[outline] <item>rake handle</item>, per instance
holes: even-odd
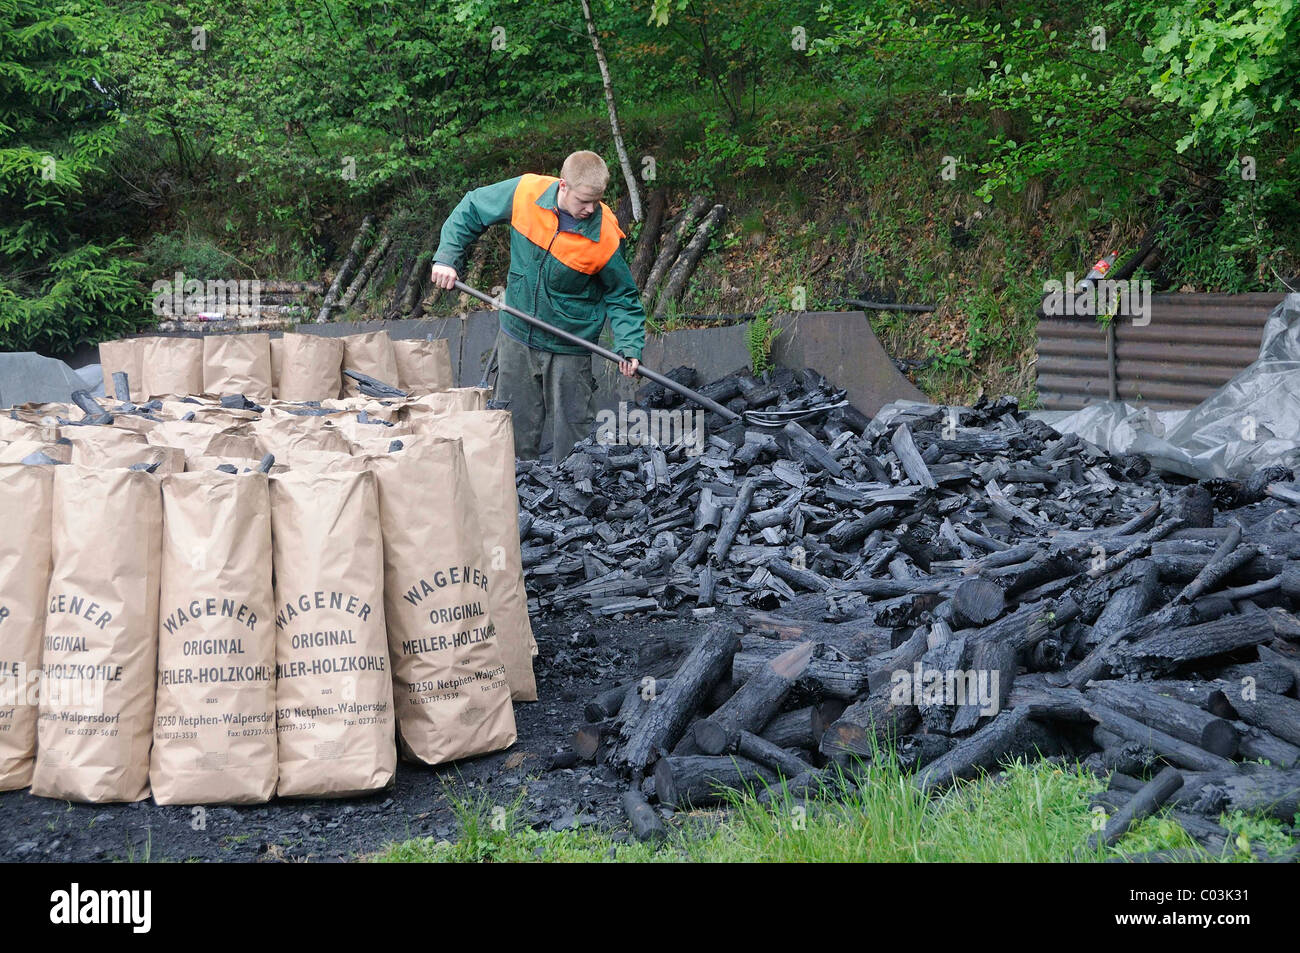
[[[465,284],[458,279],[454,281],[454,288],[496,308],[507,312],[532,326],[550,333],[566,342],[583,348],[613,363],[622,363],[625,359],[611,350],[547,323]],[[643,365],[638,365],[635,373],[698,404],[730,421],[742,420],[740,415],[721,404]]]

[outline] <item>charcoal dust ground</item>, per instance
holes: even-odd
[[[676,620],[597,621],[582,616],[569,620],[534,623],[541,654],[536,660],[540,702],[515,705],[519,739],[510,750],[432,769],[399,761],[395,785],[373,796],[338,800],[275,799],[268,804],[252,806],[207,806],[200,812],[189,806],[158,806],[151,800],[130,804],[78,804],[32,796],[25,790],[0,794],[0,861],[94,862],[99,861],[342,861],[363,858],[392,842],[416,837],[457,838],[458,830],[448,791],[510,807],[525,787],[524,818],[539,829],[559,829],[594,824],[610,830],[625,826],[618,800],[626,785],[616,782],[611,769],[581,763],[574,769],[549,770],[554,753],[569,746],[574,727],[582,722],[582,707],[598,692],[635,674],[637,654],[671,627],[679,638],[684,628],[704,631],[704,625]]]

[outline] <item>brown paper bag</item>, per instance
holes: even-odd
[[[420,421],[436,416],[463,411],[485,410],[491,391],[479,388],[451,388],[444,391],[424,395],[403,405],[401,412],[401,419],[412,424],[418,430]]]
[[[21,789],[31,783],[36,746],[41,647],[51,567],[51,534],[54,467],[45,466],[4,465],[0,467],[0,518],[6,530],[0,534],[0,791]]]
[[[392,341],[387,331],[377,331],[344,336],[341,340],[344,344],[343,369],[360,372],[392,386],[397,386],[398,368]],[[362,396],[357,382],[344,376],[342,397],[358,397]]]
[[[264,333],[237,333],[206,336],[203,340],[203,391],[209,394],[222,395],[242,394],[254,401],[260,402],[272,399],[272,379],[270,337]]]
[[[161,421],[134,414],[119,414],[114,417],[113,426],[119,429],[135,431],[141,433],[146,433]],[[153,416],[161,416],[156,414]]]
[[[393,340],[393,345],[398,371],[397,387],[411,394],[424,394],[447,390],[454,386],[448,340],[440,338],[432,340]]]
[[[411,435],[415,432],[413,427],[406,423],[397,423],[377,422],[373,418],[361,423],[360,414],[345,414],[334,420],[334,425],[352,444],[373,441],[399,439],[403,436]]]
[[[181,448],[152,445],[142,441],[139,445],[117,445],[73,442],[71,462],[78,465],[99,468],[127,468],[139,464],[158,464],[153,472],[160,476],[167,474],[184,472],[186,467],[186,456]]]
[[[87,425],[61,427],[60,435],[75,444],[92,445],[98,447],[142,447],[148,444],[147,438],[143,433],[129,429],[112,426]]]
[[[367,452],[363,453],[358,450],[358,455],[345,455],[335,452],[306,449],[293,449],[286,454],[284,461],[290,471],[329,472],[337,471],[356,472],[364,471],[370,468],[369,457],[374,454]],[[384,447],[382,452],[388,452],[388,448]]]
[[[424,439],[401,451],[372,458],[372,470],[378,477],[385,566],[385,610],[393,668],[395,700],[403,754],[430,765],[506,748],[517,738],[505,667],[490,616],[489,582],[470,480],[460,440]]]
[[[256,472],[237,475],[211,471],[168,476],[162,480],[163,522],[162,579],[158,621],[158,688],[150,780],[158,804],[253,803],[268,801],[276,787],[275,638],[271,576],[270,508],[267,476]]]
[[[165,337],[147,338],[143,350],[143,375],[144,379],[142,399],[167,395],[182,396],[203,393],[203,338]]]
[[[279,459],[297,450],[306,449],[337,453],[350,453],[351,443],[328,418],[312,417],[277,416],[265,418],[249,426],[256,441],[259,454],[272,453]]]
[[[187,455],[199,455],[205,452],[216,431],[210,425],[192,421],[174,420],[164,420],[144,433],[150,445],[163,446],[173,446],[181,448]]]
[[[46,604],[36,766],[32,782],[32,794],[76,801],[138,801],[148,796],[149,755],[153,736],[162,509],[158,477],[142,471],[54,466],[52,572]]]
[[[216,430],[209,439],[203,451],[203,455],[251,459],[260,459],[264,453],[260,448],[256,435],[251,426],[238,426]]]
[[[3,413],[0,417],[0,439],[12,441],[17,440],[33,440],[46,442],[59,439],[60,433],[58,425],[44,426],[36,422],[12,418]]]
[[[192,408],[193,421],[210,425],[215,429],[237,426],[261,419],[261,414],[253,410],[234,408],[204,406]]]
[[[56,402],[44,402],[42,403],[28,403],[12,408],[10,412],[19,420],[40,424],[44,426],[57,426],[57,418],[71,419],[75,416],[80,417],[80,409],[68,404]]]
[[[257,470],[260,463],[258,459],[235,457],[196,455],[186,455],[185,473],[191,473],[216,470],[223,466],[231,466],[240,474]],[[288,472],[291,468],[276,461],[271,468],[270,473],[272,475]]]
[[[482,531],[489,576],[489,598],[493,619],[514,700],[537,701],[537,690],[532,665],[536,645],[530,624],[520,548],[512,418],[508,410],[465,412],[432,418],[424,426],[431,436],[461,439],[477,505],[477,514]]]
[[[337,397],[341,389],[341,370],[345,346],[342,339],[309,334],[285,334],[282,340],[282,360],[277,396],[281,401],[315,401]]]
[[[292,472],[271,480],[272,524],[275,557],[277,695],[280,778],[278,793],[283,796],[349,796],[383,788],[393,780],[396,760],[392,683],[384,611],[383,548],[380,532],[377,486],[372,472]]]
[[[99,352],[106,398],[113,401],[117,398],[112,377],[114,372],[126,372],[131,400],[137,402],[144,400],[143,374],[144,360],[144,343],[148,338],[134,338],[99,343]]]
[[[18,440],[12,441],[0,448],[0,463],[19,464],[32,453],[41,452],[60,463],[71,463],[73,444],[65,439],[55,442],[50,442],[35,440]]]

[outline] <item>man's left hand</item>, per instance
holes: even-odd
[[[630,358],[619,361],[619,367],[620,371],[624,376],[631,377],[635,376],[636,371],[639,366],[639,359],[635,358]]]

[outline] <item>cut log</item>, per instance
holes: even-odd
[[[616,685],[596,695],[584,708],[584,716],[588,722],[598,722],[616,715],[622,706],[630,690],[652,685],[656,693],[665,690],[670,681],[666,678],[655,678],[646,676]]]
[[[1097,701],[1137,721],[1226,759],[1233,759],[1238,753],[1239,734],[1229,721],[1213,715],[1201,708],[1173,697],[1159,694],[1141,683],[1111,681],[1093,682],[1085,694],[1088,699]]]
[[[979,577],[975,577],[960,583],[954,591],[950,601],[953,625],[958,628],[969,626],[978,627],[988,624],[1001,615],[1005,608],[1005,593],[1001,587],[990,581]]]
[[[815,769],[812,765],[763,738],[748,731],[742,730],[736,736],[735,748],[737,753],[787,779],[793,779]]]
[[[1017,653],[1011,645],[999,642],[979,642],[973,648],[971,666],[977,677],[984,680],[994,698],[991,712],[976,699],[968,699],[966,704],[958,706],[950,727],[951,734],[960,734],[974,729],[982,717],[994,716],[1005,707],[1019,668]]]
[[[797,589],[810,592],[824,592],[833,588],[831,581],[810,570],[796,568],[781,556],[773,556],[763,564],[772,574],[788,582]]]
[[[1242,721],[1238,721],[1233,723],[1239,734],[1239,752],[1242,759],[1265,761],[1274,766],[1285,768],[1295,767],[1300,761],[1300,747],[1284,740],[1262,729]]]
[[[1293,654],[1293,650],[1284,642],[1280,640],[1275,640],[1269,645],[1260,645],[1257,649],[1260,661],[1282,668],[1290,672],[1292,676],[1292,683],[1291,692],[1296,693],[1300,688],[1300,658]]]
[[[1153,814],[1163,806],[1183,784],[1182,774],[1175,768],[1167,767],[1131,797],[1126,804],[1110,817],[1103,830],[1094,834],[1089,838],[1087,849],[1092,852],[1101,847],[1110,847],[1118,843],[1134,824]]]
[[[851,700],[866,690],[870,676],[876,667],[874,661],[869,662],[845,661],[813,657],[799,682],[809,688],[840,699]],[[744,651],[735,654],[732,666],[732,677],[738,683],[747,681],[766,666],[771,658],[771,653]]]
[[[339,302],[339,307],[344,310],[352,307],[360,293],[365,287],[380,260],[388,250],[392,240],[390,234],[385,230],[379,238]]]
[[[659,252],[642,286],[642,302],[648,310],[657,295],[659,287],[670,268],[675,262],[681,249],[694,228],[695,224],[710,206],[708,198],[701,196],[695,196],[679,215],[670,222],[665,231]]]
[[[814,707],[809,706],[775,716],[763,728],[760,735],[763,739],[783,749],[792,748],[811,749],[816,747],[816,737],[814,730]]]
[[[885,686],[847,707],[838,719],[826,730],[820,741],[819,749],[824,756],[846,763],[847,759],[853,757],[869,760],[881,751],[897,745],[903,735],[912,730],[920,721],[920,712],[910,697],[896,703],[892,686]]]
[[[805,800],[830,794],[836,790],[838,777],[827,769],[814,769],[789,780],[782,779],[778,783],[766,788],[758,794],[757,801],[763,804],[779,803],[788,798],[795,800]]]
[[[810,642],[795,646],[766,664],[750,677],[732,697],[710,716],[694,725],[694,741],[705,754],[717,755],[725,751],[740,730],[753,731],[761,729],[779,709],[790,689],[807,669],[815,646]]]
[[[572,748],[579,758],[585,761],[594,761],[601,744],[607,739],[616,734],[617,726],[611,718],[605,721],[588,723],[578,727],[572,740]]]
[[[1001,713],[987,725],[932,762],[914,776],[913,783],[921,792],[930,793],[949,785],[955,780],[975,778],[981,771],[995,767],[1002,759],[1041,754],[1051,756],[1059,751],[1059,740],[1044,725],[1032,719],[1027,709],[1013,709]]]
[[[792,421],[785,424],[781,431],[780,443],[793,457],[802,461],[811,466],[825,471],[837,479],[845,474],[843,467],[818,440],[797,422]]]
[[[891,439],[891,445],[909,479],[927,489],[936,489],[938,485],[916,447],[909,427],[904,422],[896,428]]]
[[[1087,711],[1101,725],[1109,731],[1123,738],[1149,747],[1161,756],[1178,765],[1196,771],[1228,770],[1233,766],[1231,761],[1152,727],[1138,722],[1109,706],[1090,699],[1086,705]]]
[[[1193,609],[1189,606],[1183,605],[1140,618],[1129,625],[1113,632],[1091,650],[1081,662],[1063,676],[1062,682],[1076,689],[1082,689],[1087,682],[1099,676],[1107,666],[1112,655],[1122,648],[1124,640],[1129,638],[1140,639],[1154,633],[1158,633],[1170,625],[1185,625],[1193,619]]]
[[[1142,565],[1136,581],[1115,591],[1108,599],[1093,623],[1093,637],[1098,642],[1102,642],[1147,614],[1154,604],[1159,588],[1159,576],[1154,566],[1147,562],[1131,566]]]
[[[1273,624],[1267,612],[1255,610],[1201,624],[1160,630],[1136,642],[1117,645],[1107,658],[1116,671],[1164,674],[1195,660],[1210,658],[1271,641],[1274,636]]]
[[[746,479],[739,490],[736,500],[723,520],[711,548],[711,562],[716,566],[723,565],[737,533],[752,505],[753,497],[759,482],[755,479]]]
[[[632,788],[624,792],[621,801],[622,808],[629,821],[633,833],[639,842],[653,842],[665,840],[667,834],[661,819],[638,789]]]
[[[833,647],[845,659],[862,660],[889,650],[891,646],[891,630],[858,621],[831,623],[789,618],[757,610],[750,610],[746,613],[747,631],[769,637],[775,640],[788,642],[809,641]]]
[[[654,767],[655,793],[661,803],[676,809],[700,808],[725,803],[738,792],[758,792],[777,781],[776,776],[766,768],[746,759],[733,756],[717,757],[693,755],[664,757]]]
[[[1300,701],[1262,689],[1257,688],[1250,690],[1241,690],[1227,695],[1228,702],[1243,721],[1256,726],[1292,744],[1300,745]]]
[[[695,233],[667,274],[663,287],[656,300],[654,311],[655,318],[665,319],[671,310],[675,308],[685,292],[686,286],[697,265],[717,230],[725,219],[726,209],[722,204],[715,205],[705,217]]]
[[[1186,810],[1215,817],[1225,811],[1241,811],[1246,814],[1261,813],[1291,823],[1300,811],[1300,769],[1285,770],[1262,766],[1257,770],[1246,772],[1236,769],[1204,773],[1190,772],[1184,774],[1184,785],[1174,802]]]
[[[890,524],[895,519],[895,507],[885,506],[877,509],[860,518],[831,529],[826,535],[826,541],[836,549],[844,550],[859,543],[869,535],[873,530]]]
[[[331,283],[315,319],[316,323],[323,323],[329,320],[331,311],[337,307],[336,302],[341,290],[356,264],[375,220],[374,215],[365,215],[348,253]]]
[[[1238,548],[1223,557],[1214,559],[1175,597],[1174,602],[1192,602],[1202,594],[1220,586],[1227,577],[1259,555],[1259,548],[1250,544]]]
[[[655,695],[655,700],[648,705],[645,714],[623,736],[623,742],[612,754],[612,762],[632,772],[643,772],[660,752],[671,750],[681,737],[692,715],[716,682],[726,674],[739,641],[737,630],[724,622],[710,627],[705,637],[700,640],[675,674],[666,690]]]

